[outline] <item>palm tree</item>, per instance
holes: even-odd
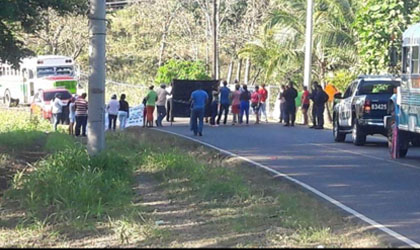
[[[265,73],[265,79],[270,78],[274,74],[285,74],[284,69],[290,70],[299,74],[302,66],[304,51],[306,11],[306,0],[276,0],[274,9],[269,15],[261,35],[254,41],[247,44],[241,51],[242,55],[250,56],[254,62],[262,68]],[[346,68],[353,70],[357,63],[356,38],[352,25],[355,17],[355,12],[358,6],[356,1],[350,0],[321,0],[316,3],[314,8],[313,57],[313,73],[323,84],[325,82],[327,71],[342,68]]]

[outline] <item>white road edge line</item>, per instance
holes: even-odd
[[[174,132],[156,128],[153,129],[156,130],[167,133],[175,135],[186,139],[191,140],[209,147],[217,150],[223,153],[250,163],[256,166],[264,169],[275,174],[280,177],[283,177],[297,184],[319,196],[324,199],[340,208],[364,221],[374,227],[403,242],[414,248],[420,248],[420,244],[398,233],[375,221],[371,219],[349,207],[334,199],[312,187],[304,183],[285,174],[279,172],[260,163],[254,161],[242,156],[236,154],[205,142]]]

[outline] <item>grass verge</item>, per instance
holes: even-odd
[[[13,184],[0,203],[0,247],[205,247],[380,247],[387,246],[362,226],[355,224],[306,193],[283,181],[275,180],[264,171],[249,166],[241,161],[230,158],[192,142],[155,131],[134,128],[127,131],[107,134],[107,150],[95,157],[90,157],[82,143],[62,133],[41,133],[44,139],[39,149],[46,153],[33,164],[30,171],[20,170],[14,177]],[[17,163],[14,157],[23,152],[21,147],[17,147],[13,155],[4,153],[0,159],[1,167]],[[33,140],[23,141],[22,145],[33,143]],[[0,133],[13,135],[10,130]],[[38,129],[27,129],[27,133]]]

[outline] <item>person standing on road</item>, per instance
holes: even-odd
[[[170,91],[169,91],[171,94],[167,99],[167,104],[166,102],[167,108],[167,113],[166,118],[167,122],[174,122],[174,118],[172,117],[171,116],[171,109],[172,93],[172,91],[173,87],[171,82]]]
[[[120,105],[116,95],[117,94],[112,95],[111,99],[107,106],[108,118],[108,130],[112,130],[110,129],[112,128],[114,132],[116,129],[116,122]]]
[[[279,123],[285,122],[286,112],[285,106],[286,108],[284,94],[286,90],[286,89],[285,85],[281,85],[280,94],[279,92],[280,108],[280,112]]]
[[[232,108],[233,120],[232,125],[234,125],[238,122],[239,122],[240,104],[240,96],[241,94],[240,89],[240,85],[238,84],[235,85],[235,90],[232,94]]]
[[[286,124],[283,126],[294,126],[295,120],[296,110],[296,106],[295,99],[297,96],[297,91],[293,86],[293,82],[289,81],[288,87],[284,93],[286,114],[285,121]]]
[[[76,121],[75,110],[75,102],[76,98],[74,97],[72,97],[68,103],[69,111],[69,125],[68,129],[69,135],[74,135],[74,126]]]
[[[153,127],[153,115],[155,107],[156,102],[158,97],[157,98],[157,93],[153,90],[154,86],[150,86],[149,89],[149,91],[146,97],[146,127]],[[157,123],[157,119],[156,122],[156,124],[158,127]]]
[[[255,90],[251,95],[251,106],[256,117],[256,121],[255,124],[259,124],[260,120],[260,111],[261,99],[261,95],[259,91],[259,86],[257,85],[255,86]]]
[[[61,100],[61,95],[58,93],[56,93],[54,97],[54,99],[52,107],[52,112],[54,124],[54,130],[57,131],[57,127],[59,123],[62,119],[62,109],[64,105],[62,101]]]
[[[231,91],[227,86],[227,81],[223,81],[223,86],[224,87],[220,88],[220,107],[218,116],[217,120],[217,124],[220,125],[220,120],[222,116],[223,111],[224,113],[224,117],[223,124],[226,125],[227,121],[227,117],[229,112],[230,100],[231,96]]]
[[[327,93],[323,90],[321,85],[317,85],[317,89],[316,94],[314,98],[314,106],[316,106],[316,115],[318,123],[318,125],[314,128],[317,129],[323,129],[324,121],[324,117],[325,103],[328,101],[329,97]]]
[[[86,130],[88,114],[88,103],[86,100],[87,95],[88,94],[84,93],[76,99],[75,104],[76,125],[75,130],[75,135],[78,136],[80,135],[80,132],[82,132],[81,136],[86,137]]]
[[[214,88],[212,91],[212,95],[211,108],[210,106],[211,112],[210,125],[212,126],[216,126],[216,117],[218,113],[219,98],[219,94],[218,87],[214,87]]]
[[[265,118],[265,122],[268,123],[268,120],[266,110],[266,101],[268,96],[268,92],[265,87],[267,85],[263,84],[262,83],[262,88],[259,89],[259,93],[261,97],[260,108],[260,112],[259,116],[261,119],[263,114]]]
[[[129,105],[127,101],[124,99],[126,99],[126,95],[125,94],[121,94],[119,102],[119,109],[118,113],[119,123],[119,127],[121,131],[125,129],[126,125],[126,122],[129,117]]]
[[[157,119],[157,126],[161,126],[162,128],[162,121],[167,114],[166,111],[166,107],[165,107],[167,96],[171,94],[166,90],[166,86],[165,84],[161,84],[161,88],[157,90],[157,94],[158,98],[156,104],[158,116]]]
[[[307,90],[307,86],[304,86],[303,89],[303,93],[301,99],[302,106],[301,107],[302,112],[304,120],[303,123],[303,125],[307,125],[308,123],[308,116],[307,112],[309,108],[310,102],[309,95],[309,91]]]
[[[310,127],[308,128],[315,128],[317,125],[317,112],[314,99],[317,93],[317,89],[318,83],[319,82],[315,81],[312,84],[312,90],[310,96],[309,94],[309,99],[312,100],[312,110],[311,114],[312,116],[312,124],[314,124]]]
[[[207,93],[208,92],[203,91],[201,85],[197,90],[193,91],[190,98],[191,106],[192,104],[190,123],[190,131],[191,129],[196,137],[197,135],[202,136],[203,128],[205,107],[207,102],[208,102],[209,97]],[[198,118],[198,123],[197,121]]]
[[[242,93],[240,95],[240,111],[239,120],[239,124],[242,124],[243,120],[243,116],[244,112],[246,116],[246,125],[250,124],[249,123],[249,102],[251,98],[250,92],[248,91],[247,87],[248,86],[244,84]]]

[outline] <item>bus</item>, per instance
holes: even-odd
[[[74,60],[70,57],[55,55],[45,55],[43,56],[32,57],[22,59],[18,67],[16,69],[6,62],[0,62],[0,98],[8,107],[15,106],[19,104],[30,104],[36,92],[41,89],[47,89],[59,87],[63,87],[67,89],[73,94],[75,94],[78,86],[76,76]]]
[[[388,143],[390,154],[393,159],[405,157],[410,146],[420,146],[420,58],[420,22],[411,26],[403,33],[402,40],[401,86],[397,87],[394,94],[389,101],[388,106],[388,114],[384,119],[384,124],[388,130]],[[395,65],[397,63],[391,63]]]

